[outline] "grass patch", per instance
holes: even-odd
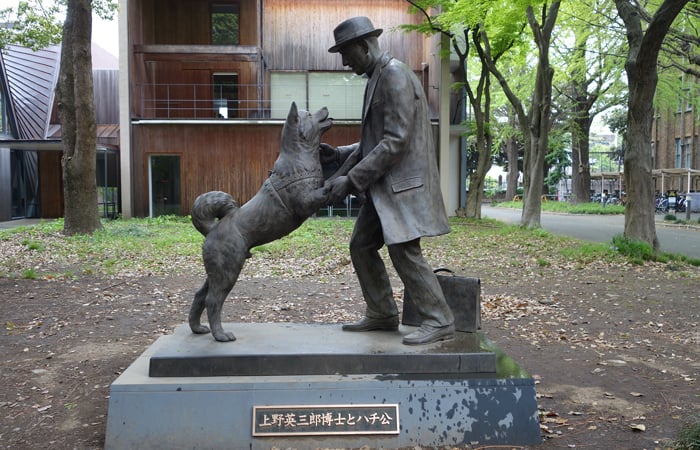
[[[55,277],[73,277],[76,270],[84,274],[114,274],[129,271],[142,271],[154,273],[162,273],[168,271],[177,271],[178,261],[184,258],[196,258],[200,250],[203,237],[194,229],[188,217],[165,216],[167,217],[103,221],[103,228],[90,235],[64,236],[63,231],[63,220],[57,220],[0,232],[0,242],[20,242],[26,250],[46,254],[45,269],[38,263],[35,270],[34,261],[27,261],[27,257],[23,252],[17,251],[6,260],[10,272],[27,278],[28,266],[35,272],[29,276],[38,277],[50,273]],[[3,268],[4,275],[8,268]]]
[[[105,221],[102,228],[91,235],[64,236],[62,232],[63,222],[55,221],[21,229],[0,231],[0,243],[4,258],[0,276],[32,278],[74,278],[78,276],[135,276],[202,272],[201,247],[204,238],[193,226],[188,217],[165,216],[156,218],[121,219]],[[452,232],[447,235],[420,240],[426,257],[434,266],[473,273],[475,269],[499,272],[504,276],[516,276],[524,271],[549,270],[563,267],[579,269],[587,265],[636,263],[643,264],[647,261],[666,262],[669,269],[682,273],[690,266],[700,266],[700,260],[669,254],[655,254],[644,244],[629,242],[618,236],[611,244],[587,242],[552,234],[543,229],[529,229],[488,219],[471,219],[454,217],[449,219]],[[288,236],[252,249],[253,257],[245,265],[255,276],[321,274],[350,264],[348,247],[355,221],[351,218],[312,218]],[[383,255],[388,257],[385,247]]]
[[[582,264],[586,264],[601,260],[608,260],[615,257],[618,253],[611,248],[610,244],[586,242],[583,242],[579,245],[560,249],[559,252],[568,259]]]
[[[35,270],[30,268],[22,271],[22,278],[34,280],[38,278],[38,276]]]
[[[285,257],[300,253],[312,258],[321,257],[329,251],[329,242],[336,241],[343,242],[346,248],[355,222],[354,219],[334,218],[319,218],[306,221],[302,226],[287,236],[252,249],[252,253],[263,253],[273,257]]]
[[[642,264],[646,261],[651,261],[655,260],[655,256],[653,248],[647,242],[641,241],[630,240],[621,235],[617,235],[612,238],[612,243],[615,249],[620,253],[630,259],[631,262],[637,264]]]
[[[635,241],[626,238],[622,235],[613,236],[612,243],[613,248],[621,254],[625,256],[633,263],[642,265],[647,261],[651,261],[668,264],[668,269],[673,271],[680,270],[684,264],[696,267],[700,267],[700,259],[689,257],[684,255],[661,252],[654,252],[653,248],[647,243],[643,241]]]
[[[685,422],[678,434],[671,448],[675,450],[700,450],[700,418],[695,417]]]
[[[572,204],[567,202],[551,201],[543,201],[541,204],[541,211],[574,214],[587,214],[610,215],[624,214],[625,210],[624,206],[620,205],[608,205],[604,206],[599,203],[590,203]],[[505,207],[518,209],[522,209],[523,203],[520,201],[508,201],[510,202],[494,203],[493,206]]]
[[[45,249],[44,245],[40,242],[32,240],[26,240],[26,239],[22,241],[22,243],[27,249],[28,250],[41,252],[45,250]]]

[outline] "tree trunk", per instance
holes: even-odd
[[[571,202],[575,204],[590,202],[590,130],[592,123],[590,110],[596,99],[596,94],[589,95],[587,87],[591,83],[586,70],[581,68],[587,68],[586,58],[588,39],[588,30],[575,30],[575,44],[572,54],[573,66],[577,68],[572,74],[572,97],[573,101],[572,110],[573,117],[572,142],[572,191]],[[598,85],[595,90],[602,89]]]
[[[548,150],[548,136],[551,123],[551,112],[552,82],[554,71],[549,62],[549,49],[552,31],[558,12],[560,2],[553,2],[546,14],[545,22],[540,28],[531,6],[527,8],[528,19],[539,51],[535,85],[529,115],[528,135],[530,142],[529,153],[525,155],[524,166],[525,179],[522,218],[521,225],[527,228],[536,228],[540,226],[541,213],[542,189],[544,181],[544,172],[545,156]]]
[[[628,104],[628,131],[626,136],[624,162],[624,175],[628,201],[625,211],[625,222],[624,235],[627,239],[645,241],[657,251],[659,246],[655,225],[655,209],[651,170],[651,129],[653,114],[653,102],[658,80],[657,68],[658,54],[664,39],[673,21],[689,0],[664,0],[654,15],[644,31],[640,20],[640,15],[634,5],[626,0],[615,0],[618,12],[625,24],[629,48],[625,69],[627,73],[629,89]]]
[[[489,70],[484,60],[483,51],[479,44],[480,29],[478,27],[472,30],[465,28],[464,33],[466,44],[465,50],[461,51],[457,42],[453,37],[453,47],[459,59],[459,65],[453,72],[454,80],[463,86],[473,111],[476,142],[476,151],[478,155],[477,166],[469,178],[469,188],[464,210],[460,212],[460,216],[481,219],[481,207],[484,197],[484,188],[486,175],[492,165],[493,160],[492,153],[492,138],[489,131],[491,102],[490,95],[490,79]],[[472,86],[466,75],[466,67],[469,50],[468,38],[470,30],[481,61],[480,74],[476,88]]]
[[[626,148],[635,150],[625,152],[624,161],[624,177],[628,200],[625,210],[625,219],[624,236],[629,239],[645,241],[655,249],[659,248],[655,225],[655,194],[652,181],[650,150],[651,134],[651,113],[649,113],[649,122],[641,121],[634,118],[635,114],[647,115],[646,111],[635,111],[630,107],[628,114],[628,130],[626,144]],[[649,152],[644,152],[645,147]]]
[[[481,63],[479,80],[476,89],[472,89],[470,81],[466,80],[466,88],[469,100],[473,110],[476,128],[476,148],[478,155],[477,166],[470,178],[470,185],[466,205],[466,217],[481,219],[481,207],[484,197],[485,178],[493,163],[492,146],[492,137],[490,131],[491,101],[490,90],[490,73],[481,48],[478,44],[480,33],[478,28],[472,32],[473,41],[478,51]]]
[[[590,196],[591,176],[589,159],[590,155],[590,133],[591,121],[587,110],[580,110],[582,109],[574,105],[574,129],[572,132],[572,191],[571,202],[575,204],[590,202]]]
[[[506,196],[506,201],[512,201],[517,194],[519,174],[518,163],[518,146],[515,137],[509,137],[506,142],[506,153],[508,160],[508,170],[506,178],[507,179]]]
[[[62,132],[63,154],[62,160],[65,214],[64,231],[65,235],[88,234],[101,227],[97,209],[96,165],[96,133],[91,54],[92,13],[90,0],[68,0],[63,31],[60,72],[56,92],[57,105]]]
[[[481,219],[481,208],[484,198],[485,177],[492,165],[493,158],[491,152],[491,137],[485,134],[485,126],[489,123],[484,121],[484,112],[476,115],[481,117],[477,121],[477,141],[476,145],[478,156],[477,169],[471,174],[466,206],[466,217]]]

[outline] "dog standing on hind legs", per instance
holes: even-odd
[[[222,305],[235,284],[247,258],[251,256],[250,249],[283,237],[296,229],[310,216],[327,203],[327,195],[323,187],[324,182],[319,152],[321,137],[333,124],[325,107],[312,114],[298,109],[293,102],[283,128],[280,153],[268,178],[253,198],[240,207],[229,194],[218,191],[204,193],[195,200],[192,211],[192,220],[195,227],[206,237],[202,247],[203,260],[207,276],[203,285],[195,294],[189,314],[189,324],[192,332],[199,334],[212,333],[215,340],[223,342],[236,340],[233,333],[224,331],[221,321]],[[201,316],[206,308],[210,327],[201,324]]]

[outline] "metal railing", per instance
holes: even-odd
[[[270,100],[264,100],[264,86],[255,84],[251,85],[238,84],[234,85],[210,84],[138,84],[136,94],[139,99],[138,115],[142,118],[149,119],[228,119],[241,118],[246,119],[271,117],[272,104]]]
[[[301,110],[326,106],[331,111],[335,119],[352,120],[359,120],[361,115],[361,95],[358,103],[356,86],[333,83],[301,87],[297,85],[276,82],[272,85],[258,84],[189,84],[181,83],[159,84],[136,84],[134,93],[137,107],[135,113],[136,117],[146,119],[286,119],[292,99]]]

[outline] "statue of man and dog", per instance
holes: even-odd
[[[421,345],[452,339],[455,333],[454,319],[433,270],[423,257],[420,242],[421,237],[442,235],[450,231],[440,190],[427,102],[420,82],[410,68],[380,49],[377,38],[383,31],[374,27],[369,18],[360,16],[343,21],[334,30],[335,43],[328,52],[341,54],[343,63],[357,74],[369,76],[364,99],[360,142],[336,148],[321,142],[322,134],[333,125],[326,107],[312,114],[292,106],[283,129],[281,150],[270,176],[252,199],[239,207],[230,195],[216,191],[203,194],[193,204],[192,219],[195,227],[206,236],[203,246],[203,259],[207,277],[202,287],[196,292],[189,315],[189,324],[194,333],[211,333],[217,341],[234,341],[236,336],[222,329],[221,312],[224,301],[235,284],[251,248],[272,241],[290,233],[321,207],[342,200],[352,193],[363,195],[366,199],[359,211],[350,243],[350,254],[366,304],[365,316],[357,322],[343,325],[344,332],[398,331],[399,316],[386,268],[378,250],[386,244],[391,261],[406,289],[410,291],[422,320],[418,329],[402,338],[405,345]],[[327,180],[323,180],[323,165],[338,163],[341,167]],[[206,308],[210,327],[201,324],[201,315]]]

